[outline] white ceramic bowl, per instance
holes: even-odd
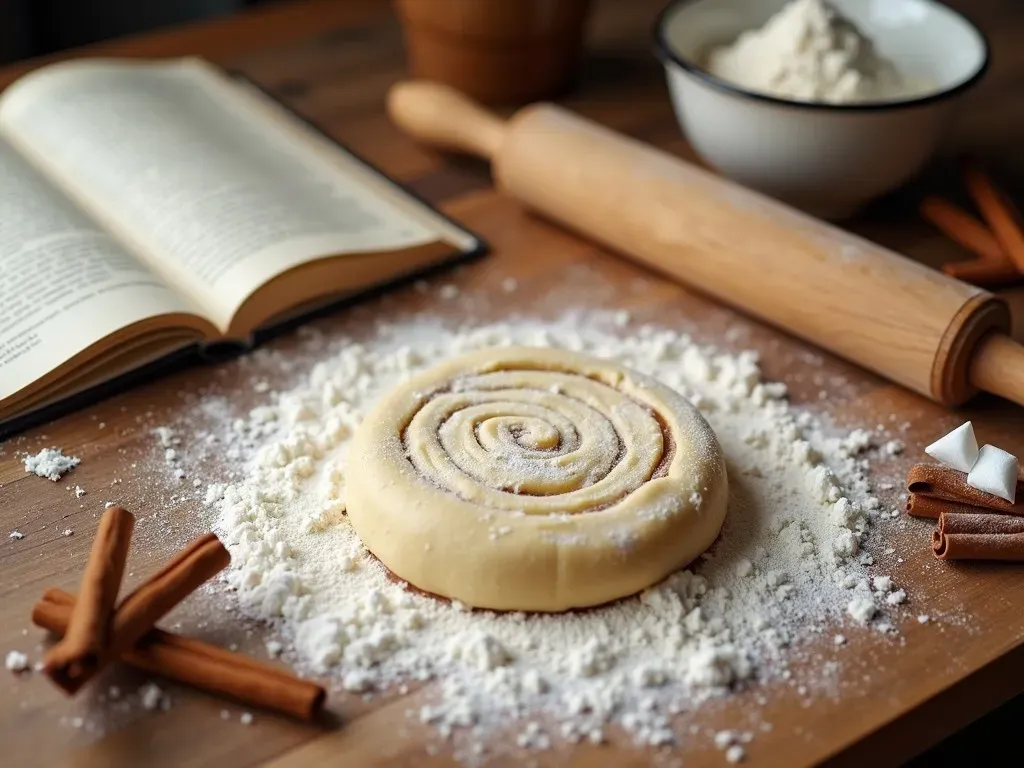
[[[759,27],[786,4],[786,0],[675,0],[658,16],[654,37],[665,68],[676,115],[693,148],[707,163],[739,182],[824,218],[839,219],[850,215],[868,201],[903,184],[925,165],[939,144],[960,96],[983,78],[989,63],[989,47],[983,34],[963,16],[935,0],[831,0],[831,4],[873,40],[880,54],[892,60],[903,74],[937,83],[936,89],[915,99],[842,105],[792,101],[752,92],[710,75],[701,66],[710,48],[731,42],[743,31]]]

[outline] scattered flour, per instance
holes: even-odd
[[[732,745],[726,751],[725,756],[727,761],[731,764],[736,764],[742,762],[746,757],[746,753],[743,747],[739,745]]]
[[[886,602],[890,605],[899,605],[906,602],[907,596],[905,590],[901,589],[889,593],[886,597]]]
[[[716,733],[714,737],[715,746],[718,748],[723,750],[736,743],[737,743],[739,736],[735,731],[728,730],[724,730]]]
[[[176,479],[181,480],[185,479],[185,472],[181,465],[180,447],[182,443],[181,437],[169,426],[158,426],[153,431],[164,451],[164,459]]]
[[[171,704],[170,698],[165,694],[163,690],[153,683],[148,683],[140,689],[139,694],[141,703],[144,709],[150,711],[160,709],[165,710],[170,708]]]
[[[892,579],[888,576],[876,576],[872,578],[872,586],[876,592],[886,593],[892,590]]]
[[[26,472],[57,482],[62,476],[80,463],[80,458],[72,456],[65,456],[60,449],[44,448],[38,454],[25,456],[24,461],[24,468]]]
[[[883,454],[890,457],[902,454],[905,449],[905,445],[899,440],[889,440],[882,447]]]
[[[875,616],[878,611],[878,607],[872,597],[868,596],[860,596],[854,598],[847,607],[847,611],[852,619],[861,624],[866,624]]]
[[[868,431],[833,437],[811,414],[788,406],[783,385],[762,381],[754,352],[730,354],[697,345],[685,334],[648,325],[622,333],[620,316],[592,312],[551,322],[525,321],[455,328],[426,317],[379,325],[371,339],[333,339],[303,382],[290,391],[268,393],[268,402],[232,424],[223,445],[226,456],[249,457],[247,468],[230,482],[210,485],[205,500],[218,511],[217,529],[233,555],[227,578],[246,614],[275,625],[280,645],[309,672],[334,677],[343,689],[363,695],[417,681],[437,680],[434,698],[410,714],[454,742],[457,756],[472,761],[494,748],[490,735],[514,727],[513,742],[524,748],[546,748],[555,738],[600,743],[609,724],[619,726],[641,745],[671,744],[688,737],[674,727],[674,716],[694,711],[706,699],[770,681],[790,681],[792,660],[826,664],[848,639],[833,630],[846,624],[893,623],[891,600],[874,602],[863,554],[879,509],[867,477]],[[729,460],[730,506],[723,534],[705,557],[637,596],[601,608],[552,616],[479,611],[424,595],[391,578],[361,544],[345,518],[346,446],[364,413],[392,386],[439,360],[481,347],[521,344],[576,350],[610,358],[661,380],[689,398],[712,424]],[[729,744],[732,762],[746,755],[740,744]],[[528,718],[542,714],[550,733]]]
[[[5,658],[5,668],[9,671],[16,673],[20,673],[30,669],[28,658],[24,653],[14,650],[8,652]]]

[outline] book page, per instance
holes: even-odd
[[[195,311],[194,305],[177,294],[62,195],[7,144],[0,142],[0,401],[10,397],[101,339],[138,321],[160,315]]]
[[[281,114],[264,114],[247,93],[204,64],[193,60],[171,63],[120,63],[89,60],[59,65],[34,72],[11,87],[0,102],[0,126],[18,145],[141,254],[150,255],[152,266],[198,301],[223,331],[248,296],[275,276],[319,256],[396,250],[438,241],[438,233],[330,162],[294,136]]]

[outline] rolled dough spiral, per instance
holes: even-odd
[[[454,358],[400,385],[375,406],[356,432],[347,459],[347,506],[350,520],[366,547],[399,577],[422,590],[458,600],[472,606],[501,610],[557,611],[600,604],[638,592],[692,561],[712,543],[721,528],[727,505],[728,481],[721,449],[710,426],[683,397],[650,378],[601,359],[561,350],[499,347]]]

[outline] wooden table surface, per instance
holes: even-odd
[[[379,0],[303,0],[217,21],[105,44],[82,52],[130,55],[201,55],[241,70],[339,139],[486,237],[494,254],[447,277],[478,298],[476,312],[482,319],[498,319],[510,310],[544,312],[546,291],[569,282],[646,286],[644,291],[580,292],[580,303],[633,309],[636,316],[685,327],[707,342],[722,342],[726,329],[739,329],[739,345],[761,349],[767,376],[788,382],[794,403],[827,411],[836,423],[848,426],[906,423],[907,452],[893,472],[904,471],[930,439],[970,417],[984,440],[1024,454],[1024,410],[988,397],[955,414],[772,331],[531,217],[492,190],[486,168],[419,149],[389,124],[382,110],[385,90],[405,72],[399,30],[389,3]],[[962,622],[901,625],[902,641],[895,642],[869,630],[853,633],[842,667],[844,697],[824,697],[807,707],[791,688],[769,688],[763,717],[775,726],[749,746],[751,765],[897,764],[1024,689],[1024,568],[938,565],[927,552],[928,524],[909,521],[887,542],[897,550],[885,568],[912,595],[911,613],[956,614]],[[27,538],[0,542],[0,650],[21,649],[38,659],[43,634],[29,625],[30,606],[48,585],[75,588],[104,500],[119,501],[141,515],[127,581],[132,585],[209,521],[200,502],[154,465],[153,426],[187,416],[201,392],[228,392],[240,413],[246,409],[245,360],[178,372],[9,440],[0,447],[0,531],[20,529]],[[175,706],[161,713],[99,700],[111,684],[131,692],[146,678],[116,668],[78,698],[66,699],[40,675],[4,676],[0,685],[0,762],[7,765],[193,765],[450,764],[448,753],[426,754],[427,730],[403,714],[422,692],[365,702],[348,694],[331,695],[332,724],[307,727],[262,714],[250,729],[239,725],[235,705],[230,720],[221,720],[222,702],[168,684]],[[594,119],[683,156],[692,157],[673,119],[661,71],[651,52],[649,26],[662,0],[600,1],[590,30],[585,77],[567,104]],[[982,157],[1009,188],[1024,175],[1024,99],[1018,98],[1024,79],[1024,6],[1015,0],[958,0],[989,35],[995,53],[993,69],[982,87],[967,98],[944,155],[968,150]],[[961,252],[918,219],[914,207],[923,189],[961,193],[941,158],[922,180],[873,207],[848,227],[931,265],[962,257]],[[229,595],[211,591],[191,600],[168,622],[184,631],[263,656],[263,630],[233,617]],[[452,311],[410,289],[400,289],[386,300],[372,299],[313,323],[327,334],[346,331],[399,310]],[[81,500],[59,483],[25,475],[17,450],[34,452],[53,444],[83,458],[68,480],[88,490]],[[653,754],[613,745],[563,748],[535,755],[539,764],[641,765]],[[718,729],[739,721],[752,696],[744,693],[710,705],[700,712],[701,724]],[[691,740],[675,754],[689,765],[722,765],[723,757],[705,740]],[[818,401],[819,381],[843,381],[825,405]],[[284,356],[300,341],[292,334],[271,344]],[[507,276],[517,277],[522,288],[510,297],[499,288]],[[0,71],[3,85],[37,62]]]

